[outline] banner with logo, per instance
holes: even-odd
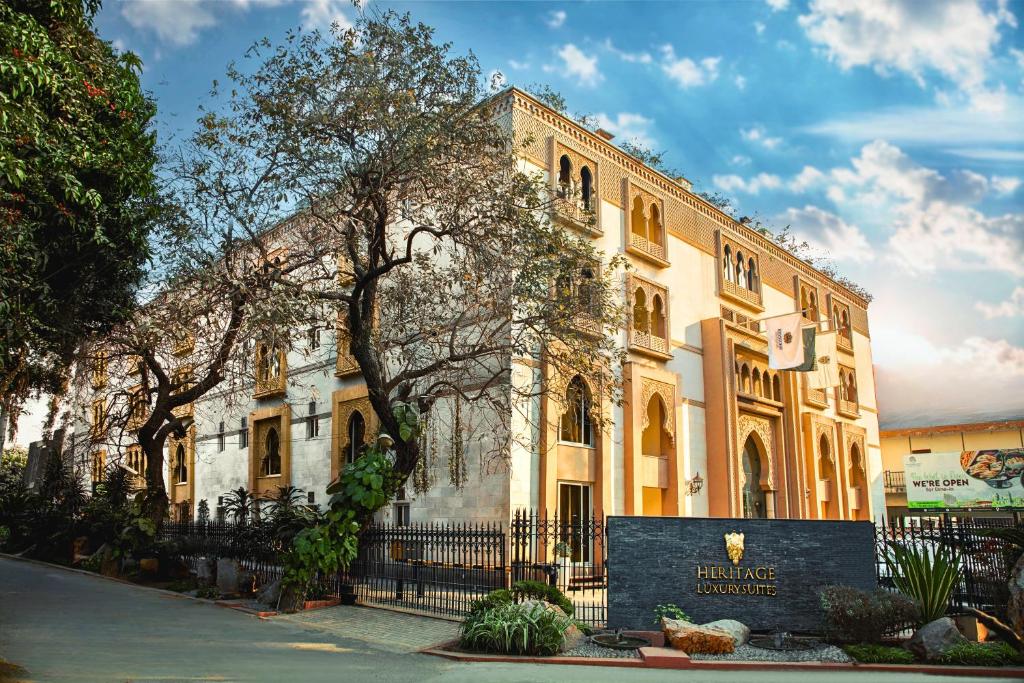
[[[1024,448],[935,453],[904,455],[904,469],[908,509],[1024,509]]]

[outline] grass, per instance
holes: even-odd
[[[968,642],[952,647],[935,660],[937,663],[959,665],[996,667],[1007,666],[1017,666],[1024,665],[1024,657],[1009,645],[1001,642],[985,643]]]
[[[859,663],[884,664],[913,664],[916,660],[912,653],[902,648],[889,646],[870,644],[841,646],[845,653]]]

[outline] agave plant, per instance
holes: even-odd
[[[913,547],[906,547],[896,543],[892,543],[887,547],[884,559],[897,589],[905,595],[916,600],[919,606],[921,623],[927,623],[944,616],[948,608],[952,592],[960,577],[960,558],[952,548],[942,547],[933,555]]]

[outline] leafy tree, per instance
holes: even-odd
[[[8,0],[0,5],[0,412],[10,411],[12,432],[20,406],[31,390],[59,391],[73,350],[83,336],[107,329],[132,309],[136,286],[147,257],[147,235],[155,207],[155,137],[150,125],[156,106],[141,90],[139,80],[140,60],[131,53],[119,54],[95,33],[92,22],[100,0]]]
[[[666,151],[656,151],[647,146],[638,142],[626,140],[619,145],[620,149],[626,153],[634,157],[646,165],[656,170],[673,179],[678,178],[683,176],[683,172],[674,167],[668,165],[665,160]]]

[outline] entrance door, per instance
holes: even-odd
[[[567,543],[570,548],[569,559],[575,563],[592,563],[590,526],[591,510],[591,486],[586,484],[559,483],[559,541]]]
[[[761,486],[761,455],[753,437],[748,437],[744,447],[742,461],[745,483],[742,493],[743,515],[747,518],[767,518],[767,503],[765,493]]]

